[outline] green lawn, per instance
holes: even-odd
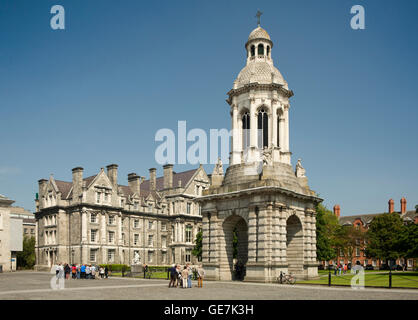
[[[418,272],[392,272],[392,287],[407,288],[418,288]],[[371,271],[365,273],[365,286],[389,287],[389,278],[388,271]],[[335,276],[332,272],[331,285],[342,285],[351,286],[351,279],[354,275],[348,272],[347,274],[339,276]],[[323,272],[325,270],[321,270],[317,273],[319,273],[320,279],[316,280],[297,281],[298,284],[320,284],[327,285],[328,283],[327,271]]]
[[[152,275],[151,279],[167,279],[167,272],[153,272]],[[120,272],[113,272],[112,271],[111,276],[115,276],[120,277],[122,276],[122,273]],[[143,278],[143,274],[135,276],[135,278]],[[126,273],[125,274],[126,276]]]

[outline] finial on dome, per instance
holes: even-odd
[[[257,19],[257,24],[259,28],[260,25],[260,18],[263,13],[258,10],[257,11],[256,15]]]

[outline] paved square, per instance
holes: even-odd
[[[53,290],[50,286],[50,281],[54,274],[35,272],[0,273],[0,300],[6,300],[22,299],[27,300],[39,300],[50,299],[77,300],[80,294],[88,292],[89,299],[95,300],[118,299],[125,299],[142,300],[146,299],[157,300],[197,300],[201,299],[216,300],[228,300],[232,299],[243,300],[247,299],[260,300],[287,300],[291,299],[302,300],[313,300],[358,299],[362,300],[377,299],[383,299],[418,300],[418,290],[400,289],[374,289],[354,290],[350,288],[335,288],[301,285],[296,286],[272,284],[236,282],[205,281],[204,288],[197,288],[195,283],[192,289],[168,288],[168,280],[153,280],[122,278],[112,278],[101,280],[65,280],[65,290]]]

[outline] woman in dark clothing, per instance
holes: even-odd
[[[109,267],[105,266],[105,271],[104,269],[105,274],[105,278],[108,278],[108,268]]]
[[[68,279],[69,277],[70,272],[71,274],[71,269],[69,265],[67,263],[64,268],[65,275],[65,279]]]

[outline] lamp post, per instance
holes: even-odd
[[[391,260],[389,260],[389,288],[393,287],[392,286],[392,274],[391,270],[392,272]]]
[[[331,286],[331,266],[332,265],[328,264],[328,268],[329,272],[328,277],[328,286]]]

